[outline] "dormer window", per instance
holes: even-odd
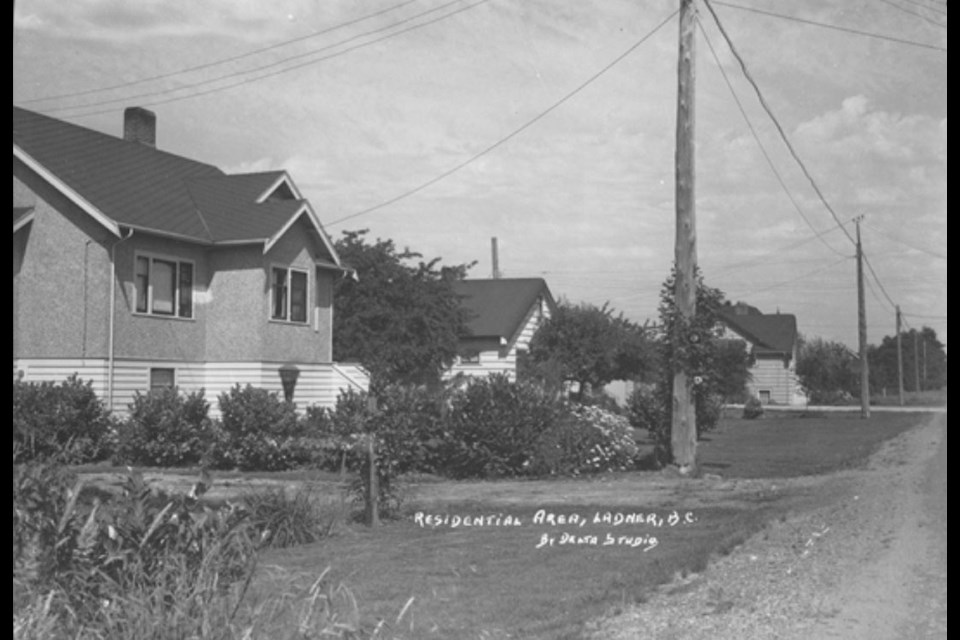
[[[144,314],[193,319],[194,263],[164,257],[138,254],[135,258],[135,312]]]

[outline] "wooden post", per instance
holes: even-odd
[[[861,366],[860,392],[861,400],[861,418],[870,418],[869,381],[869,367],[867,357],[865,297],[863,277],[863,261],[860,230],[861,215],[855,219],[857,234],[856,252],[857,262],[858,321],[859,351]]]
[[[901,314],[899,304],[896,307],[896,325],[897,347],[898,379],[899,406],[904,406],[904,401],[903,368],[902,353],[901,324]]]
[[[378,501],[379,495],[378,476],[376,462],[375,436],[372,434],[368,434],[367,444],[368,466],[368,476],[366,502],[366,522],[371,527],[379,527]]]
[[[694,318],[696,311],[696,285],[695,278],[697,259],[696,248],[695,201],[694,179],[695,173],[695,70],[694,37],[696,18],[695,0],[681,0],[679,26],[678,90],[676,144],[675,161],[676,221],[675,260],[676,269],[675,290],[675,302],[680,317],[679,332]],[[691,382],[686,371],[679,368],[673,371],[671,442],[674,461],[684,475],[696,474],[696,412],[692,394]],[[671,339],[680,344],[690,339],[689,335],[673,335]]]
[[[366,447],[368,473],[365,496],[365,520],[369,527],[379,527],[379,512],[378,508],[379,496],[379,489],[376,446],[376,436],[368,427]],[[369,396],[367,404],[368,414],[372,416],[376,411],[377,407],[376,396]]]

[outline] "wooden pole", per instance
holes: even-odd
[[[896,307],[896,325],[897,347],[898,379],[898,389],[899,405],[903,407],[904,403],[903,367],[902,354],[901,320],[901,314],[899,304]]]
[[[864,216],[860,216],[855,219],[857,235],[856,251],[857,263],[858,320],[859,352],[861,367],[860,394],[861,398],[861,418],[870,418],[869,383],[869,367],[867,357],[866,319],[865,304],[865,297],[863,277],[863,261],[860,230],[860,222]]]
[[[368,474],[366,508],[366,516],[367,524],[371,527],[379,527],[378,503],[379,493],[378,478],[376,462],[375,437],[373,434],[368,434]]]
[[[694,179],[695,175],[695,68],[694,35],[696,20],[695,0],[681,0],[679,25],[678,90],[675,165],[676,218],[675,263],[676,268],[675,291],[675,302],[680,317],[679,330],[692,321],[696,312],[696,285],[695,278],[697,258],[696,248],[695,201]],[[696,447],[696,412],[692,394],[692,385],[686,371],[679,367],[673,371],[671,442],[674,461],[684,475],[693,475],[697,472]],[[684,335],[673,335],[674,345],[682,344],[691,337]]]
[[[919,354],[919,344],[918,346],[919,331],[914,330],[914,350],[915,372],[915,392],[919,393],[920,391]]]
[[[375,444],[376,436],[372,428],[368,428],[367,438],[368,476],[366,484],[365,514],[368,527],[379,527],[379,512],[378,508],[379,498],[379,489],[376,448]],[[368,415],[372,416],[377,411],[377,401],[375,396],[369,396],[367,404]]]

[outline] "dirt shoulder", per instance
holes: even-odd
[[[946,415],[938,415],[882,446],[865,469],[787,481],[786,486],[806,485],[814,490],[811,499],[798,504],[790,516],[773,523],[728,556],[712,564],[704,574],[677,581],[659,590],[649,601],[595,623],[590,637],[595,640],[646,637],[670,640],[765,638],[803,639],[812,638],[946,638],[946,524],[947,512]]]

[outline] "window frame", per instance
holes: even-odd
[[[166,254],[143,251],[136,251],[134,255],[133,276],[133,313],[137,315],[180,320],[196,320],[195,304],[197,297],[197,276],[196,261]],[[155,311],[156,300],[154,293],[154,265],[158,262],[174,266],[172,277],[172,312]],[[189,287],[185,287],[183,282],[185,267],[189,268]],[[145,277],[140,271],[141,260],[145,260],[147,265]],[[144,288],[142,283],[145,279],[146,294],[142,299],[145,308],[141,308],[141,296]],[[182,314],[184,304],[188,305],[188,314]]]
[[[295,266],[275,264],[271,264],[269,272],[270,292],[268,313],[270,321],[305,326],[309,326],[310,320],[310,269]],[[303,276],[303,312],[302,319],[294,319],[293,314],[295,306],[294,299],[294,274]],[[277,315],[278,302],[277,297],[278,293],[277,278],[277,273],[283,273],[283,307],[281,315]]]
[[[148,392],[153,392],[158,390],[177,387],[177,371],[176,367],[148,367]],[[167,373],[168,371],[171,376],[173,382],[169,385],[154,384],[154,375],[161,373],[159,372]]]

